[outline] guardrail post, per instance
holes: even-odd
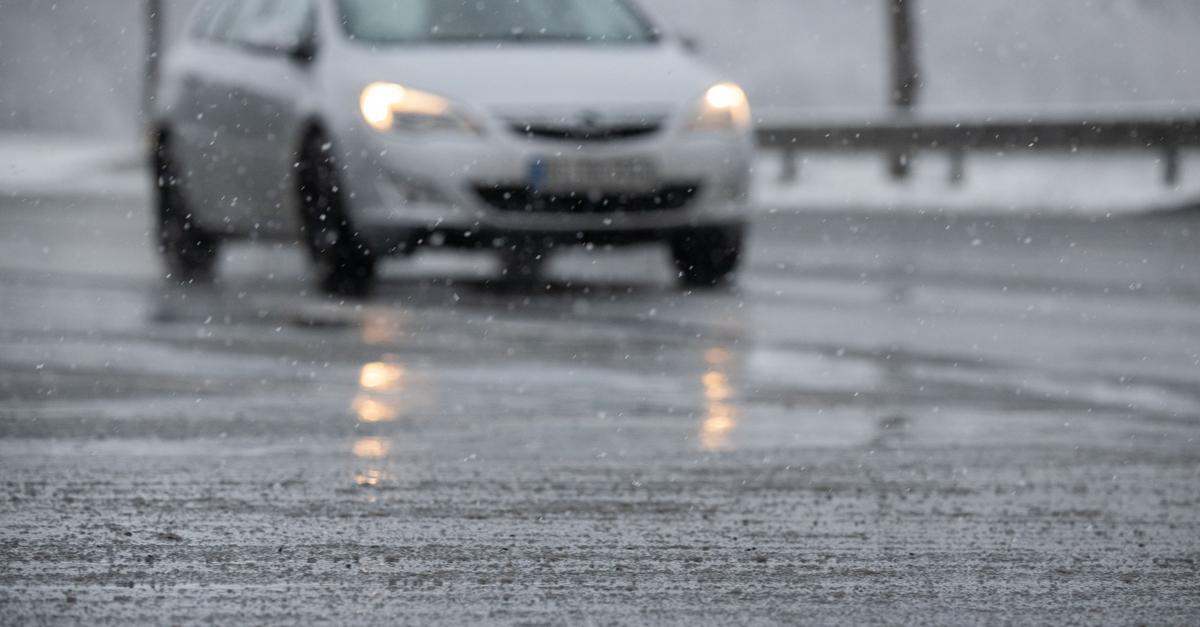
[[[160,69],[163,24],[162,7],[162,0],[144,0],[144,7],[146,18],[146,40],[142,111],[143,119],[148,122],[152,114],[159,81]]]
[[[1173,143],[1169,143],[1164,147],[1163,160],[1164,171],[1163,169],[1164,184],[1169,187],[1175,187],[1179,183],[1181,164],[1181,155],[1179,146]]]
[[[886,0],[889,4],[892,51],[891,74],[891,102],[899,118],[909,118],[916,102],[919,88],[919,71],[917,60],[912,6],[915,0]],[[905,179],[909,174],[912,154],[910,150],[897,148],[890,152],[890,171],[894,179]]]
[[[966,149],[962,148],[954,148],[949,151],[949,181],[951,185],[957,187],[962,186],[965,180],[965,172],[967,153]]]
[[[911,152],[903,149],[893,149],[889,155],[889,170],[893,179],[898,180],[902,180],[907,179],[911,171]]]
[[[799,165],[798,152],[792,147],[782,149],[782,164],[780,176],[780,182],[786,184],[795,183],[799,177]]]

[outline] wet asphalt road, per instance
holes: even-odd
[[[362,303],[336,303],[311,293],[299,251],[287,248],[232,248],[215,287],[182,289],[162,283],[146,240],[147,214],[138,201],[8,199],[0,207],[0,623],[670,624],[895,623],[1197,624],[1200,609],[1200,219],[1182,216],[1121,220],[763,215],[755,232],[750,261],[737,288],[690,294],[673,287],[663,253],[650,249],[558,258],[547,289],[496,286],[486,256],[431,255],[390,265],[380,294]]]

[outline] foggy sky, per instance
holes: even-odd
[[[1200,103],[1200,3],[1189,0],[1056,0],[1052,2],[1015,2],[1011,0],[923,0],[918,4],[924,84],[921,105],[928,108],[985,109],[1093,108],[1104,104]],[[759,112],[781,109],[835,113],[880,110],[885,100],[885,16],[881,0],[642,0],[665,26],[700,39],[706,59],[746,86]],[[139,0],[0,0],[0,128],[121,133],[136,128],[143,46]],[[192,0],[177,0],[169,5],[176,22]]]

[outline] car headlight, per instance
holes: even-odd
[[[395,130],[406,131],[457,131],[475,135],[480,133],[480,126],[443,97],[393,83],[377,82],[365,87],[360,96],[360,111],[367,124],[377,131],[383,132]]]
[[[743,89],[734,83],[724,82],[712,87],[706,92],[696,109],[690,128],[694,131],[715,131],[746,129],[751,123],[751,111],[748,99]]]

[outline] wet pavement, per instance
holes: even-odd
[[[312,292],[298,248],[233,246],[216,286],[180,288],[162,282],[147,240],[147,213],[138,200],[6,198],[0,209],[0,623],[664,624],[895,623],[1196,624],[1200,614],[1200,217],[1183,215],[1120,219],[762,214],[738,287],[690,294],[673,286],[664,253],[655,249],[565,254],[553,262],[547,287],[497,285],[487,256],[431,254],[390,264],[378,295],[364,302],[335,302]]]

